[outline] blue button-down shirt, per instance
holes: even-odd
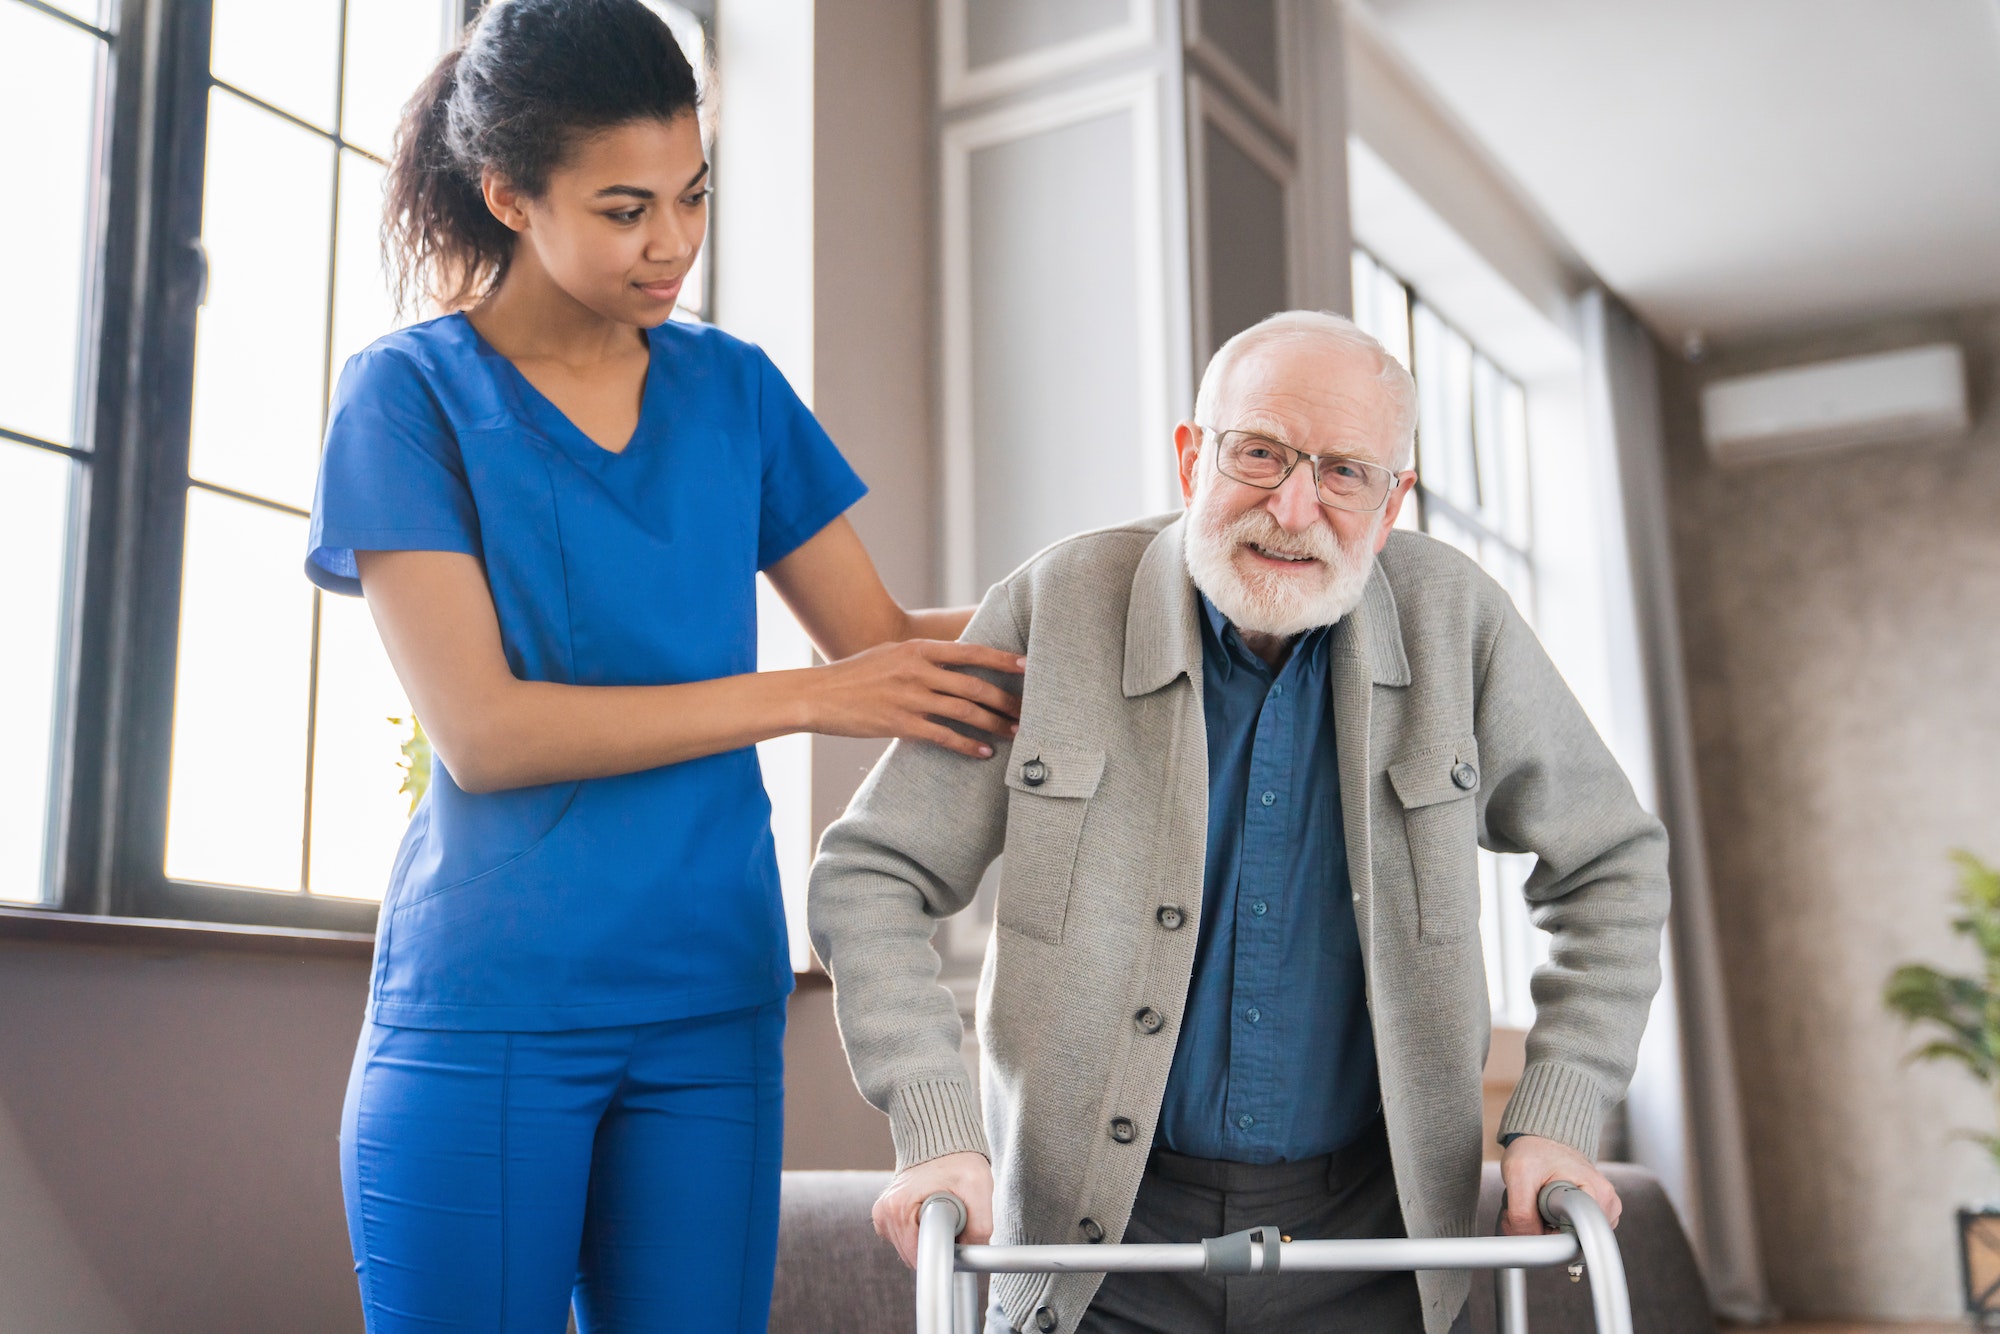
[[[1351,1142],[1380,1108],[1379,1085],[1348,873],[1328,668],[1330,629],[1303,635],[1276,674],[1245,646],[1225,617],[1203,597],[1203,668],[1209,779],[1207,853],[1197,954],[1185,1014],[1162,1108],[1159,1142],[1172,1151],[1206,1158],[1258,1163],[1293,1161],[1333,1151]]]

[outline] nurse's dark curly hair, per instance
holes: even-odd
[[[695,73],[665,21],[639,0],[496,0],[481,11],[455,49],[445,54],[403,109],[388,174],[382,239],[400,309],[427,300],[445,311],[466,308],[493,291],[506,272],[516,235],[488,211],[479,182],[488,165],[531,197],[538,197],[578,136],[638,119],[672,120],[698,112],[699,94]]]

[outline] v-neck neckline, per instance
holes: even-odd
[[[515,363],[486,340],[464,312],[457,312],[481,353],[502,363],[513,384],[516,400],[537,423],[542,434],[587,459],[601,464],[629,456],[640,444],[653,409],[660,361],[659,350],[650,330],[643,330],[649,356],[643,376],[638,414],[631,433],[621,450],[608,449],[583,430],[565,411],[536,386]]]

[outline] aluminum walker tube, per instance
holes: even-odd
[[[967,1310],[954,1323],[954,1281],[975,1273],[1144,1272],[1195,1272],[1219,1275],[1276,1275],[1292,1272],[1496,1269],[1501,1327],[1507,1334],[1526,1334],[1524,1269],[1584,1263],[1590,1275],[1596,1334],[1633,1334],[1623,1263],[1609,1222],[1589,1195],[1569,1183],[1550,1183],[1539,1199],[1544,1221],[1563,1230],[1538,1236],[1281,1241],[1275,1227],[1254,1228],[1227,1237],[1187,1244],[1002,1246],[953,1244],[966,1216],[962,1203],[947,1194],[932,1195],[921,1211],[916,1282],[918,1334],[977,1334],[977,1309]]]

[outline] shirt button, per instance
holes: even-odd
[[[1046,781],[1049,771],[1045,763],[1038,757],[1024,764],[1021,771],[1023,782],[1030,786],[1040,786]]]
[[[1476,785],[1478,778],[1476,769],[1469,763],[1461,761],[1451,771],[1451,778],[1455,785],[1463,790],[1470,790]]]
[[[1089,1244],[1101,1243],[1104,1239],[1105,1232],[1101,1225],[1091,1218],[1086,1217],[1079,1221],[1079,1230]]]
[[[1265,916],[1268,910],[1268,905],[1266,901],[1260,899],[1252,902],[1250,906],[1250,910],[1253,916],[1260,917]]]
[[[1165,1022],[1163,1016],[1156,1010],[1150,1007],[1139,1009],[1134,1016],[1134,1023],[1139,1032],[1150,1035],[1159,1032],[1163,1027]]]
[[[1270,693],[1273,698],[1281,697],[1284,689],[1282,683],[1275,683],[1272,687]]]
[[[1250,1023],[1255,1024],[1259,1023],[1261,1019],[1261,1010],[1257,1007],[1252,1006],[1246,1012],[1246,1017]]]
[[[1262,805],[1266,807],[1272,806],[1276,799],[1276,794],[1272,791],[1268,790],[1262,793],[1260,800]]]
[[[1175,931],[1181,928],[1184,922],[1184,913],[1179,907],[1168,905],[1160,907],[1157,912],[1157,920],[1162,927],[1169,931]]]
[[[1049,1334],[1057,1328],[1059,1323],[1056,1312],[1050,1307],[1042,1306],[1035,1311],[1034,1318],[1037,1329],[1044,1334]]]
[[[1255,1118],[1251,1115],[1246,1113],[1238,1116],[1236,1122],[1239,1129],[1248,1130],[1255,1124]]]
[[[1110,1134],[1114,1141],[1121,1144],[1128,1144],[1133,1142],[1135,1138],[1135,1127],[1133,1122],[1128,1118],[1120,1116],[1112,1119],[1109,1124]]]

